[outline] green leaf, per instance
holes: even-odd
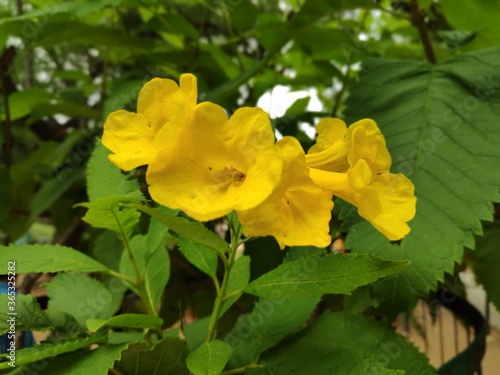
[[[154,306],[158,305],[170,275],[170,258],[164,245],[163,240],[166,230],[164,227],[159,230],[149,230],[148,235],[136,235],[130,240],[130,245],[133,256],[140,274],[141,282],[145,280],[145,286],[152,301]],[[135,281],[136,279],[135,272],[127,252],[123,252],[120,264],[120,273]],[[156,240],[151,240],[154,236]]]
[[[226,10],[229,14],[232,24],[237,30],[241,32],[252,29],[259,14],[259,9],[249,0],[242,0],[235,2],[225,2]]]
[[[6,268],[9,261],[16,261],[16,273],[20,274],[33,272],[50,273],[64,271],[97,272],[105,272],[109,271],[107,267],[84,254],[71,248],[58,245],[44,245],[40,244],[32,245],[13,245],[8,247],[0,246],[0,263],[6,267],[1,270],[1,274],[6,275],[8,272]]]
[[[498,270],[498,266],[500,263],[500,250],[498,245],[500,242],[500,223],[496,221],[492,223],[485,224],[485,232],[483,237],[478,237],[477,239],[476,250],[474,254],[475,261],[473,264],[475,273],[479,282],[483,284],[484,288],[487,293],[488,297],[500,312],[500,276]]]
[[[2,164],[0,167],[0,195],[2,198],[0,201],[0,223],[9,213],[10,209],[12,205],[11,188],[11,182],[10,175],[9,171]]]
[[[75,352],[63,354],[55,358],[50,360],[42,366],[33,364],[33,368],[42,368],[38,375],[90,375],[107,375],[109,369],[113,368],[115,362],[121,358],[121,354],[128,346],[128,344],[111,345],[107,344],[93,350],[78,350]]]
[[[178,239],[179,249],[182,254],[186,257],[186,259],[200,270],[209,276],[213,279],[217,279],[217,254],[212,250],[202,245],[198,244],[194,244],[190,241],[180,237]]]
[[[283,338],[297,330],[309,319],[320,299],[319,297],[302,297],[304,298],[284,299],[275,300],[265,299],[261,299],[255,306],[251,313],[240,316],[231,331],[224,337],[224,341],[231,345],[233,352],[229,363],[232,368],[242,367],[250,364],[257,358],[259,354],[279,343]]]
[[[453,49],[464,45],[472,41],[478,34],[475,32],[460,30],[443,30],[436,33],[446,43],[448,47]]]
[[[166,337],[151,348],[146,344],[135,344],[130,346],[127,350],[122,353],[122,359],[116,368],[124,375],[149,375],[154,374],[161,368],[161,375],[187,375],[189,372],[185,364],[186,358],[188,353],[184,343],[177,338],[171,337]]]
[[[103,198],[120,196],[142,199],[143,197],[136,179],[131,179],[131,174],[122,172],[119,167],[113,164],[107,157],[112,153],[100,142],[95,148],[88,163],[87,182],[87,192],[90,203]]]
[[[372,253],[388,259],[409,259],[413,263],[401,272],[377,283],[375,295],[392,318],[416,302],[418,298],[437,286],[437,280],[442,281],[445,272],[453,272],[454,262],[461,262],[464,246],[474,248],[474,234],[482,233],[481,220],[491,220],[493,208],[491,201],[499,201],[500,174],[491,172],[497,170],[500,159],[500,136],[497,121],[500,110],[500,92],[497,87],[500,80],[500,47],[465,54],[436,65],[416,61],[373,59],[364,63],[358,84],[351,88],[347,113],[349,124],[361,118],[373,118],[381,128],[393,159],[393,172],[405,174],[414,182],[417,199],[416,217],[409,223],[411,231],[401,242],[400,246],[390,245],[388,240],[365,222],[351,228],[345,247],[359,253]]]
[[[15,306],[9,306],[9,298],[8,294],[0,294],[0,335],[8,331],[10,327],[9,319],[14,317],[16,330],[18,331],[25,330],[38,330],[43,331],[51,327],[52,327],[52,322],[46,314],[40,307],[36,299],[32,296],[19,294],[15,296]],[[17,315],[9,315],[14,313]]]
[[[163,224],[172,231],[193,242],[212,249],[222,254],[230,251],[229,245],[219,236],[205,228],[203,224],[196,222],[161,211],[157,209],[150,208],[146,206],[135,203],[132,203],[127,206],[139,210],[149,215]]]
[[[80,338],[66,340],[62,340],[56,343],[44,343],[22,349],[16,350],[16,366],[20,366],[25,364],[43,360],[44,359],[52,357],[65,353],[88,347],[93,344],[100,343],[104,343],[107,339],[107,335],[103,334],[98,334],[84,338]],[[10,368],[8,362],[0,362],[0,370]],[[5,358],[9,355],[7,352],[1,356]]]
[[[29,115],[35,106],[42,103],[48,103],[51,97],[50,93],[45,90],[38,88],[33,88],[27,89],[21,91],[17,91],[8,96],[9,100],[10,117],[11,121],[16,120],[22,117]],[[0,119],[5,120],[5,114],[3,112]]]
[[[135,210],[119,205],[119,202],[128,201],[132,198],[123,197],[107,197],[88,203],[82,203],[78,205],[88,208],[88,210],[83,219],[94,227],[112,230],[122,235],[122,230],[128,239],[129,238],[140,218],[140,213]]]
[[[217,375],[221,373],[229,359],[232,352],[231,347],[223,341],[217,340],[203,343],[200,347],[188,355],[186,362],[188,369],[195,375]]]
[[[33,199],[30,217],[30,220],[34,220],[38,216],[53,205],[55,201],[63,195],[73,183],[83,176],[83,166],[72,168],[66,171],[66,173],[59,175],[54,178],[44,182],[41,188],[35,195]]]
[[[245,288],[245,292],[266,298],[277,299],[287,297],[310,296],[317,296],[329,293],[340,294],[348,294],[360,286],[365,285],[383,277],[396,273],[408,265],[409,261],[391,261],[366,255],[348,254],[328,254],[324,256],[306,256],[294,261],[284,263],[274,270],[253,281]]]
[[[451,26],[458,30],[466,30],[472,32],[477,32],[477,36],[466,48],[469,50],[497,46],[500,42],[500,26],[498,22],[499,9],[497,0],[483,0],[479,1],[471,0],[465,0],[458,2],[451,0],[442,0],[440,3],[446,19]]]
[[[243,293],[245,288],[248,284],[250,279],[250,257],[243,255],[238,258],[232,266],[226,290],[226,299],[224,300],[221,311],[221,315],[225,313],[240,297]],[[227,296],[231,295],[228,299],[227,297]]]
[[[47,286],[47,294],[49,298],[49,302],[48,307],[51,312],[60,311],[67,313],[73,316],[80,325],[84,327],[87,320],[92,319],[108,319],[116,312],[111,304],[112,298],[111,292],[104,287],[100,282],[87,276],[80,274],[61,273],[55,276]]]
[[[115,328],[158,328],[162,326],[163,320],[158,317],[150,315],[138,314],[121,314],[107,320],[97,319],[92,319],[86,321],[87,328],[92,332],[96,332],[101,328],[105,326]]]
[[[288,374],[292,370],[297,374],[317,374],[328,373],[328,369],[335,368],[335,374],[355,375],[377,374],[435,375],[436,371],[428,364],[428,358],[402,336],[380,323],[362,316],[345,313],[333,313],[327,311],[310,326],[299,333],[293,338],[262,357],[260,363],[265,369],[269,367],[269,374]],[[378,371],[385,368],[390,371]]]

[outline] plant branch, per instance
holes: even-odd
[[[233,226],[230,224],[231,232],[231,242],[230,246],[231,250],[229,257],[225,263],[224,261],[224,274],[222,282],[220,287],[217,291],[217,296],[214,303],[214,307],[212,313],[209,324],[209,328],[205,342],[211,341],[214,337],[217,325],[222,308],[224,302],[226,298],[226,291],[229,279],[230,272],[235,259],[236,251],[240,243],[241,234],[242,230],[240,229],[237,233],[233,230]]]
[[[425,22],[423,10],[419,7],[418,0],[411,0],[410,5],[411,9],[412,23],[417,27],[419,34],[427,59],[430,63],[434,64],[436,63],[436,59],[432,45]]]
[[[151,298],[150,294],[146,288],[144,281],[140,273],[127,237],[124,229],[115,211],[115,203],[112,204],[111,211],[116,221],[121,235],[123,239],[124,245],[132,265],[133,270],[136,278],[136,284],[141,298],[144,303],[149,314],[154,316],[158,316],[158,313],[155,307]]]

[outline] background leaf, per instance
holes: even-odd
[[[114,363],[121,358],[121,352],[127,348],[128,344],[111,345],[107,344],[93,350],[78,350],[74,352],[60,355],[44,363],[45,366],[35,363],[31,366],[34,368],[44,368],[38,373],[41,375],[65,375],[69,374],[74,375],[107,375],[110,368],[113,368]],[[24,371],[30,371],[26,369]]]
[[[49,298],[49,302],[48,307],[51,312],[59,311],[71,314],[81,326],[85,327],[85,322],[90,319],[108,319],[116,312],[111,303],[112,299],[111,292],[95,279],[79,274],[73,274],[63,273],[55,276],[47,286],[47,294]]]
[[[345,313],[336,313],[326,312],[312,324],[283,345],[263,356],[261,362],[265,369],[269,368],[269,374],[285,374],[293,371],[298,374],[315,373],[324,373],[334,367],[337,374],[364,374],[377,373],[386,374],[429,375],[437,373],[428,363],[428,359],[403,337],[393,332],[393,330],[371,319],[367,319],[361,316]],[[381,371],[385,368],[392,371]]]
[[[58,245],[48,245],[36,244],[34,245],[11,245],[8,247],[0,246],[0,261],[5,267],[0,271],[6,275],[8,271],[6,267],[9,261],[16,261],[16,273],[42,272],[47,273],[63,271],[98,272],[108,272],[107,267],[84,254],[80,252],[70,248]]]
[[[122,359],[116,368],[125,375],[149,375],[154,374],[157,369],[162,369],[162,374],[169,375],[188,375],[188,370],[185,364],[187,354],[187,350],[183,342],[176,338],[170,337],[166,337],[151,348],[144,344],[135,344],[130,346],[127,350],[122,353]]]
[[[233,352],[229,363],[232,368],[242,367],[250,364],[256,360],[259,354],[279,343],[283,338],[297,330],[309,319],[320,299],[319,297],[306,297],[302,298],[269,300],[271,299],[262,299],[257,302],[251,313],[240,316],[231,331],[225,336],[224,341],[231,345]]]

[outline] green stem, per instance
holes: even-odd
[[[209,328],[205,342],[211,341],[214,337],[223,304],[226,298],[226,291],[229,279],[231,269],[235,259],[236,251],[240,243],[241,234],[241,230],[235,233],[231,225],[231,242],[230,246],[231,250],[227,262],[224,263],[224,274],[222,282],[216,298],[214,303],[214,307],[212,313],[209,324]]]
[[[109,270],[108,273],[109,275],[124,281],[133,286],[136,287],[137,285],[135,281],[115,271],[111,270]]]
[[[229,375],[244,374],[246,369],[251,368],[255,368],[262,367],[261,365],[253,364],[250,365],[229,370],[228,370],[221,372],[221,375]]]
[[[115,204],[112,204],[111,211],[116,221],[121,235],[123,239],[124,245],[132,265],[133,270],[137,281],[136,284],[141,298],[145,305],[148,314],[155,316],[158,316],[158,313],[154,305],[150,295],[147,290],[143,279],[140,273],[127,237],[123,227],[115,211]]]

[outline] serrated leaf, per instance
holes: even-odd
[[[47,294],[49,298],[49,302],[48,307],[51,312],[60,311],[67,313],[73,316],[80,325],[84,327],[87,320],[92,319],[108,319],[116,312],[114,307],[111,303],[112,299],[111,293],[98,281],[82,274],[76,274],[62,273],[55,276],[47,286]]]
[[[269,359],[265,358],[260,365],[245,371],[245,375],[287,375],[291,374],[298,375],[321,374],[327,374],[333,369],[335,369],[335,375],[405,375],[405,370],[394,370],[385,368],[382,362],[371,362],[363,357],[360,351],[339,348],[338,350],[329,346],[324,347],[315,342],[315,345],[310,345],[300,344],[290,349],[288,353],[280,352],[281,355]]]
[[[320,299],[319,297],[303,297],[305,298],[283,299],[275,300],[265,299],[261,299],[255,306],[251,313],[240,316],[231,331],[224,337],[224,341],[231,345],[233,353],[229,362],[231,368],[236,368],[245,366],[250,364],[256,360],[259,354],[279,343],[284,337],[299,329],[310,317]]]
[[[104,326],[114,328],[158,328],[162,326],[163,320],[156,316],[140,314],[121,314],[107,320],[99,319],[92,319],[86,321],[87,328],[92,332],[96,332],[97,331]]]
[[[416,217],[410,223],[411,233],[402,240],[400,247],[390,245],[386,239],[365,223],[355,225],[347,236],[346,247],[358,253],[373,253],[388,259],[410,259],[412,264],[399,273],[376,284],[377,296],[391,317],[415,303],[418,297],[435,288],[438,280],[443,280],[444,272],[452,272],[455,263],[462,260],[463,246],[474,247],[474,234],[481,233],[481,220],[491,220],[493,207],[491,202],[499,200],[500,174],[491,172],[497,170],[500,159],[500,136],[497,120],[500,109],[500,92],[497,88],[500,77],[500,47],[460,55],[450,60],[435,65],[422,62],[373,59],[365,62],[358,84],[350,89],[347,114],[349,122],[366,117],[372,118],[377,122],[386,138],[388,148],[393,158],[393,172],[404,173],[414,182],[417,199]]]
[[[15,321],[16,330],[45,330],[52,327],[52,322],[46,314],[41,308],[36,299],[32,296],[19,294],[15,296],[15,306],[12,310],[8,304],[9,299],[7,294],[0,294],[0,335],[6,332],[10,329],[10,324],[8,320],[13,317],[8,313],[16,313],[14,317]]]
[[[391,261],[371,256],[352,254],[329,254],[322,256],[307,256],[283,264],[252,282],[245,288],[245,292],[266,298],[275,298],[306,296],[317,296],[329,293],[342,294],[348,294],[358,287],[372,282],[378,279],[398,272],[410,263],[406,261]]]
[[[195,243],[197,243],[212,249],[222,254],[230,251],[229,245],[219,236],[205,228],[203,224],[196,222],[161,211],[157,209],[150,208],[146,206],[135,203],[131,203],[126,206],[142,211],[162,223],[168,228],[183,237]]]
[[[137,180],[131,179],[131,175],[123,172],[107,158],[111,152],[102,145],[100,142],[95,148],[88,163],[87,182],[87,192],[90,203],[99,199],[111,197],[128,197],[138,199],[143,199]]]
[[[199,244],[194,244],[190,241],[181,237],[178,238],[179,250],[186,258],[188,261],[213,279],[217,279],[217,254],[211,249]]]
[[[217,375],[221,373],[229,359],[232,352],[231,347],[223,341],[217,340],[203,343],[199,348],[189,354],[186,361],[189,370],[195,375]]]
[[[223,303],[221,311],[221,316],[238,300],[243,293],[245,288],[248,284],[250,280],[250,260],[251,260],[249,256],[243,255],[238,258],[233,265],[230,273],[226,290],[226,298]]]
[[[20,366],[26,364],[38,361],[65,353],[88,347],[93,344],[100,343],[104,343],[107,339],[107,335],[103,334],[98,334],[84,338],[81,338],[65,340],[60,341],[56,343],[43,343],[30,347],[16,350],[16,366]],[[8,362],[0,362],[0,370],[10,368]],[[1,356],[6,358],[7,353]]]
[[[185,361],[188,353],[184,342],[175,337],[166,337],[151,348],[146,344],[135,344],[130,346],[127,350],[122,353],[122,359],[116,367],[123,375],[149,375],[154,374],[160,368],[162,375],[187,375],[189,372],[185,364]]]
[[[74,352],[60,355],[55,358],[50,360],[43,366],[32,366],[35,368],[43,368],[37,373],[40,375],[90,375],[107,375],[110,368],[113,368],[115,362],[121,358],[121,354],[128,346],[128,344],[123,344],[113,345],[107,344],[93,350],[78,350]]]
[[[121,235],[123,231],[127,239],[131,235],[140,217],[140,213],[135,210],[118,205],[118,202],[126,201],[131,199],[124,197],[113,197],[115,196],[95,200],[94,202],[78,204],[89,209],[83,218],[83,220],[95,227],[112,230]]]
[[[6,247],[0,245],[0,264],[4,265],[0,272],[5,275],[9,272],[6,268],[9,261],[16,261],[16,273],[20,274],[34,272],[50,273],[64,271],[97,272],[106,272],[110,270],[107,267],[84,254],[78,251],[68,247],[57,245],[44,245],[40,244],[30,245],[13,245]]]
[[[259,364],[271,370],[268,374],[286,374],[292,369],[294,374],[323,373],[329,373],[328,369],[335,368],[335,374],[355,375],[377,374],[435,375],[436,371],[428,363],[428,358],[418,351],[416,347],[391,329],[376,321],[359,315],[344,313],[333,313],[327,311],[312,324],[283,345],[263,356]],[[308,372],[305,364],[310,366]],[[340,358],[345,360],[336,362]]]

